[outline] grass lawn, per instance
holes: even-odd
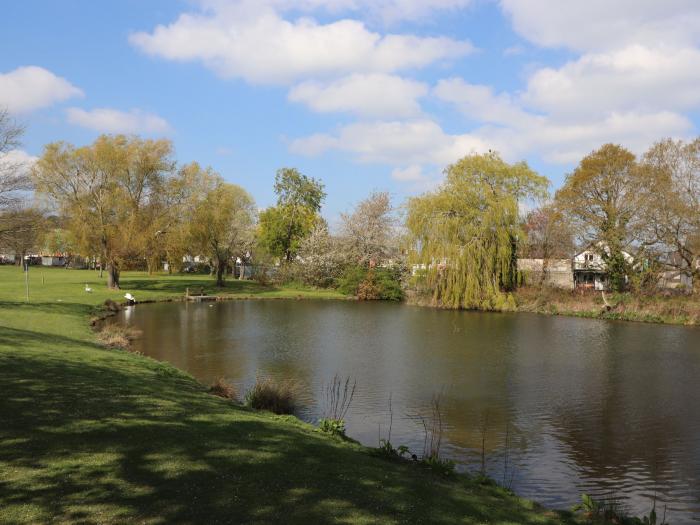
[[[208,277],[124,273],[121,292],[108,292],[94,271],[30,268],[30,303],[25,303],[23,274],[17,267],[0,267],[0,523],[9,523],[467,523],[496,523],[503,524],[568,523],[571,518],[542,510],[495,487],[481,486],[459,475],[447,480],[417,464],[382,459],[363,446],[327,438],[296,419],[251,411],[207,394],[204,387],[187,375],[166,364],[126,352],[104,349],[95,343],[87,322],[95,307],[109,297],[119,300],[127,290],[141,300],[180,296],[186,287],[203,287],[214,294],[213,282]],[[264,297],[338,297],[334,292],[265,288],[253,283],[231,282],[225,295]],[[91,295],[83,291],[86,282],[95,290]]]

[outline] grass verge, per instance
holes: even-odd
[[[570,516],[548,512],[497,487],[480,485],[461,476],[446,479],[412,462],[384,460],[356,443],[330,439],[294,418],[253,411],[207,393],[207,389],[186,374],[166,364],[123,351],[106,349],[96,343],[87,323],[92,310],[107,298],[118,299],[123,293],[107,292],[93,274],[66,270],[31,270],[30,303],[23,303],[22,273],[15,268],[0,267],[0,522],[7,523],[383,523],[445,523],[545,524],[572,523]],[[162,299],[183,292],[196,278],[126,274],[122,286],[142,299]],[[250,283],[232,284],[226,292],[231,296],[284,297],[313,296],[314,291],[257,288]],[[84,281],[93,286],[93,294],[84,293]]]

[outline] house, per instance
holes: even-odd
[[[64,266],[66,262],[66,258],[62,255],[41,255],[41,262],[42,266]]]
[[[547,260],[545,265],[545,259],[518,259],[517,263],[517,267],[523,278],[525,284],[545,284],[553,287],[565,289],[574,289],[574,276],[572,268],[572,261],[569,259],[551,259]]]
[[[607,266],[599,250],[594,250],[591,245],[590,247],[577,254],[573,259],[573,275],[575,288],[586,289],[593,289],[599,291],[606,290],[608,285]],[[628,263],[632,266],[634,259],[629,253],[622,251],[623,256]]]

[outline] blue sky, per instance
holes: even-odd
[[[495,148],[511,161],[524,159],[558,186],[580,157],[606,141],[619,142],[638,153],[662,137],[690,138],[698,134],[700,99],[700,2],[693,0],[637,0],[569,2],[550,0],[205,0],[198,1],[122,0],[117,2],[27,0],[5,3],[0,41],[0,103],[28,127],[21,155],[31,161],[47,142],[62,140],[83,145],[105,131],[170,137],[180,162],[199,161],[249,190],[261,207],[273,204],[272,185],[276,168],[290,165],[325,182],[328,196],[324,213],[331,220],[375,189],[391,191],[396,204],[439,183],[443,166],[471,152]]]

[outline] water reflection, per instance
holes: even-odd
[[[552,506],[566,507],[578,501],[582,492],[622,497],[633,512],[647,511],[654,493],[668,507],[672,523],[700,523],[700,384],[700,329],[526,315],[504,315],[430,310],[399,305],[312,301],[244,301],[222,303],[141,305],[129,310],[121,319],[144,331],[137,349],[152,357],[169,361],[208,384],[221,377],[233,382],[241,393],[260,375],[297,379],[304,387],[302,417],[312,421],[322,414],[323,387],[336,373],[357,377],[358,390],[346,424],[350,435],[373,447],[389,431],[388,395],[392,395],[392,441],[422,451],[423,428],[411,415],[429,413],[432,396],[441,391],[445,426],[445,451],[468,470],[479,470],[483,445],[489,471],[497,480],[506,480],[518,492]],[[504,473],[506,434],[508,438],[508,472]]]

